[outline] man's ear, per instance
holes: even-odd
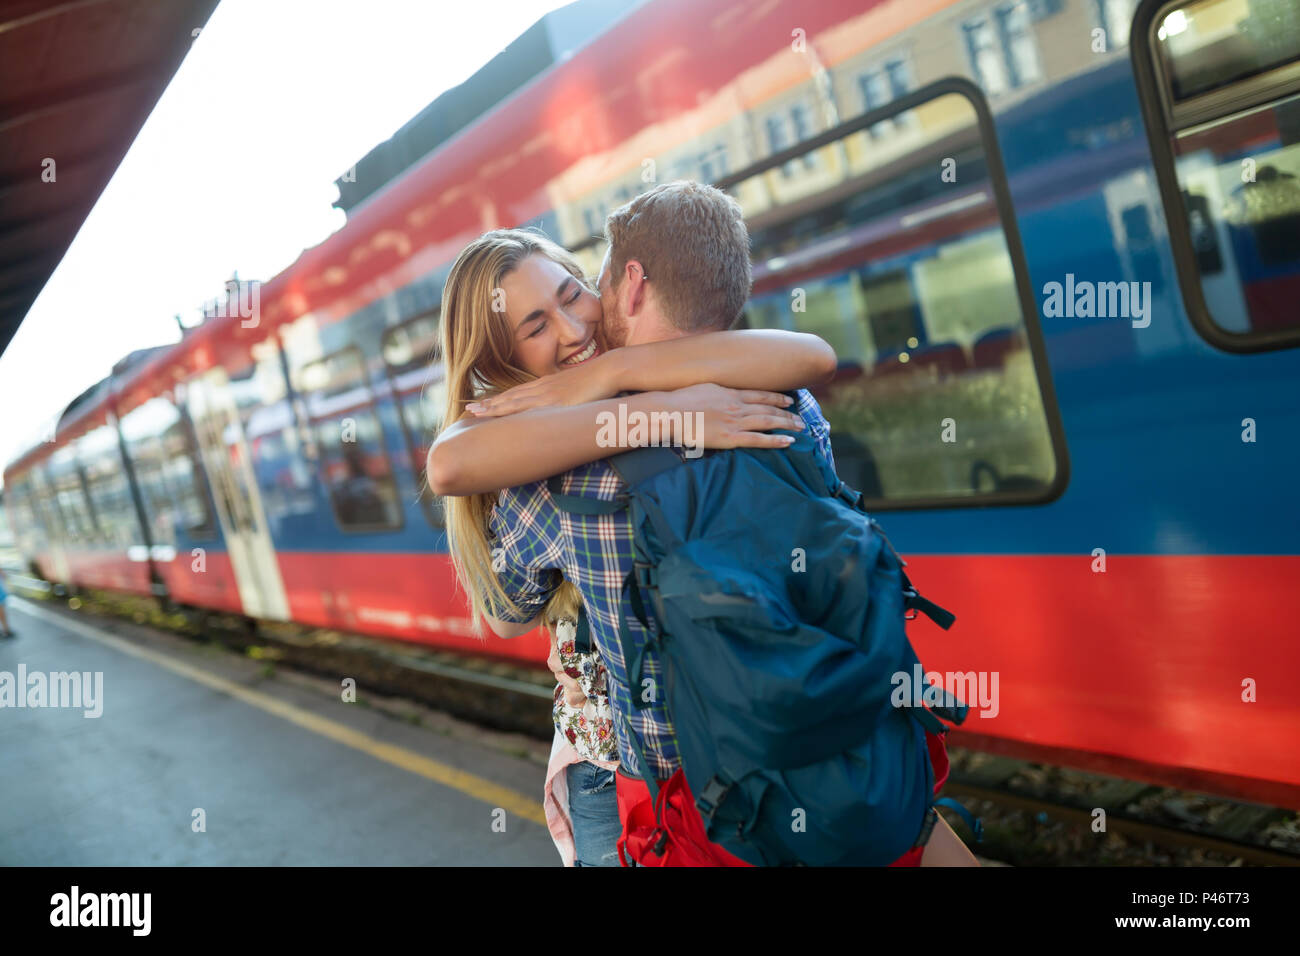
[[[630,317],[634,316],[644,307],[647,293],[645,270],[640,262],[634,259],[629,259],[624,266],[620,295],[623,300],[624,314]]]

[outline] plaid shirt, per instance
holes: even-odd
[[[646,634],[622,594],[622,584],[633,563],[633,531],[627,510],[610,515],[588,516],[560,511],[543,481],[503,490],[488,523],[494,547],[503,549],[505,568],[496,574],[504,590],[524,612],[523,622],[537,615],[565,577],[580,589],[588,616],[592,640],[605,663],[621,761],[630,773],[641,773],[621,720],[625,715],[639,736],[647,759],[658,779],[666,779],[681,765],[673,725],[661,699],[654,700],[644,709],[635,708],[618,634],[620,621],[627,620],[629,638],[635,645],[645,642]],[[562,477],[562,492],[574,496],[611,500],[624,488],[621,480],[604,460],[573,469]],[[829,426],[813,396],[800,389],[793,409],[805,420],[811,436],[834,468]],[[644,675],[662,687],[662,664],[653,650],[645,654]]]

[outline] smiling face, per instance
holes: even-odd
[[[512,333],[514,344],[513,361],[517,366],[538,377],[574,367],[589,361],[601,352],[597,337],[603,317],[600,301],[593,292],[571,275],[564,267],[544,255],[534,254],[525,258],[501,282],[506,309],[505,318]]]

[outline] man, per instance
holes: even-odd
[[[752,280],[747,231],[739,204],[719,190],[694,182],[674,182],[654,188],[614,211],[605,224],[609,247],[597,282],[611,344],[634,345],[722,330],[735,325],[748,299]],[[651,773],[665,781],[681,766],[673,724],[659,696],[640,687],[631,688],[617,633],[624,620],[633,644],[644,644],[647,634],[622,596],[622,583],[633,562],[632,528],[628,514],[584,515],[560,511],[543,481],[503,490],[490,526],[506,565],[497,574],[503,588],[529,620],[541,610],[556,585],[558,569],[577,567],[573,581],[583,593],[593,640],[607,668],[622,765],[618,781],[620,795],[649,792],[629,772]],[[608,463],[599,461],[570,470],[561,479],[561,491],[571,496],[612,501],[623,485]],[[833,466],[828,426],[812,396],[800,390],[795,407],[819,450]],[[654,688],[662,683],[662,664],[653,653],[647,653],[643,673]],[[639,767],[632,744],[622,727],[626,718],[643,744],[647,767]],[[488,620],[499,635],[518,633],[520,621]],[[644,709],[634,706],[632,694],[646,694]]]

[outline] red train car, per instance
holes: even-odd
[[[424,487],[422,462],[441,409],[435,348],[441,287],[456,252],[484,229],[532,223],[597,265],[604,214],[654,181],[694,177],[727,187],[745,207],[755,251],[755,285],[747,323],[817,332],[838,350],[843,372],[821,395],[842,476],[866,493],[926,591],[960,616],[951,636],[915,632],[927,665],[998,676],[999,695],[956,736],[978,746],[1300,808],[1300,758],[1290,742],[1299,721],[1300,646],[1285,595],[1300,573],[1294,493],[1300,416],[1295,394],[1300,315],[1278,311],[1278,289],[1300,291],[1299,153],[1291,120],[1300,90],[1286,57],[1300,46],[1300,20],[1221,1],[1080,4],[1010,0],[831,1],[653,0],[516,92],[352,211],[346,226],[249,296],[242,286],[216,316],[172,346],[131,357],[68,409],[50,439],[8,466],[5,483],[21,552],[48,579],[120,590],[542,664],[544,639],[476,640],[446,557],[441,505]],[[1223,23],[1273,17],[1224,46]],[[1286,39],[1265,50],[1244,50],[1264,34]],[[1242,182],[1244,159],[1272,172]]]

